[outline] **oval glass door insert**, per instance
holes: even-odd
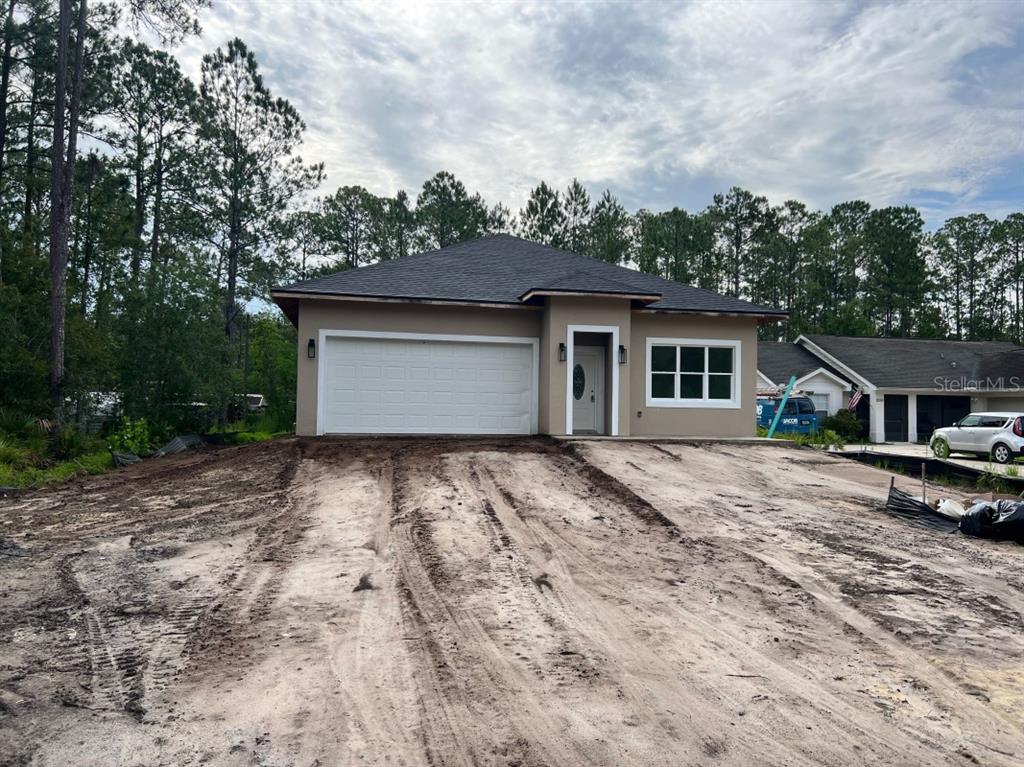
[[[586,384],[585,371],[581,364],[576,363],[573,370],[573,395],[575,400],[581,400],[584,394]]]

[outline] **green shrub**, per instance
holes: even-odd
[[[109,451],[105,451],[83,455],[76,459],[55,464],[44,468],[33,466],[19,468],[7,463],[0,462],[0,486],[19,487],[33,487],[60,482],[81,474],[100,474],[112,468],[113,464]]]
[[[0,408],[0,435],[21,436],[26,436],[30,434],[34,431],[34,419],[24,414],[8,408]]]
[[[14,468],[23,468],[32,464],[32,451],[25,447],[17,445],[14,441],[9,439],[0,437],[0,464],[5,464]]]
[[[835,433],[841,437],[844,441],[854,441],[861,437],[863,432],[863,424],[856,416],[853,412],[847,409],[842,409],[835,414],[824,419],[821,425],[823,431],[830,431]]]
[[[825,447],[834,446],[838,448],[844,447],[846,443],[840,434],[828,429],[812,434],[805,434],[794,432],[775,432],[774,438],[793,442],[802,446]],[[758,436],[763,437],[767,436],[767,429],[758,427],[757,432]]]
[[[153,440],[148,423],[144,418],[136,419],[124,418],[118,428],[109,435],[107,444],[110,450],[121,452],[133,453],[140,456],[150,454],[153,449]]]

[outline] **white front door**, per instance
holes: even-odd
[[[573,422],[573,433],[604,433],[604,405],[605,349],[600,347],[575,346],[574,351],[574,363],[572,372]]]

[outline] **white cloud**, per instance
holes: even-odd
[[[791,196],[821,207],[854,197],[885,205],[928,198],[927,212],[935,218],[964,205],[999,212],[1020,202],[1021,181],[1002,190],[1007,178],[1024,175],[1024,95],[1021,91],[1023,23],[1016,3],[826,3],[548,4],[260,2],[217,2],[203,17],[204,35],[178,49],[187,72],[197,77],[202,54],[238,35],[255,51],[271,89],[294,103],[310,126],[304,156],[327,163],[328,189],[353,182],[387,195],[402,187],[414,193],[432,172],[447,168],[489,200],[519,206],[539,179],[561,186],[576,175],[596,192],[608,185],[632,206],[705,205],[712,191],[736,184],[767,195],[776,203]]]

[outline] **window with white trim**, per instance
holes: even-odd
[[[707,344],[665,343],[660,341],[652,341],[649,348],[648,361],[648,395],[652,404],[696,404],[723,405],[738,404],[736,372],[736,356],[739,350],[738,342],[728,342],[721,345]]]

